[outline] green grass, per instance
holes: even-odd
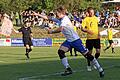
[[[98,72],[94,70],[91,72],[87,72],[86,69],[86,61],[79,53],[79,56],[75,57],[74,56],[72,57],[68,56],[71,54],[67,53],[68,59],[69,57],[69,62],[72,68],[75,72],[71,75],[64,77],[60,76],[60,74],[55,75],[53,74],[58,73],[64,71],[64,69],[61,63],[57,54],[57,47],[35,47],[31,53],[30,55],[31,57],[30,61],[29,59],[28,61],[24,55],[25,49],[26,48],[20,47],[0,47],[0,80],[120,80],[120,75],[119,77],[120,71],[120,53],[119,48],[115,48],[116,52],[115,54],[112,54],[110,48],[105,54],[102,50],[101,52],[101,56],[99,60],[99,61],[101,64],[105,69],[105,77],[102,79],[99,78]],[[28,79],[23,79],[23,78],[27,78]],[[30,78],[31,77],[33,78]]]

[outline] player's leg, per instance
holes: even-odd
[[[70,50],[70,56],[73,56],[72,51],[72,47]]]
[[[23,42],[25,47],[26,47],[26,53],[25,54],[28,59],[30,58],[29,55],[29,48],[30,50],[29,42],[28,38],[23,38]]]
[[[92,71],[91,63],[89,59],[87,59],[87,71]],[[92,54],[92,50],[89,50],[89,54]]]
[[[111,44],[109,39],[109,46],[104,49],[104,51],[105,51],[111,47]]]
[[[74,51],[76,57],[77,55],[77,51],[74,47]]]
[[[100,77],[103,77],[104,75],[104,71],[96,59],[97,58],[95,58],[89,53],[88,49],[86,49],[83,45],[81,40],[80,39],[78,40],[73,43],[72,44],[73,47],[77,49],[77,51],[81,52],[85,57],[86,58],[91,61],[91,62],[95,67],[96,65],[96,67],[100,74]],[[78,46],[78,44],[79,44],[79,45]]]
[[[28,59],[30,58],[29,55],[29,50],[30,48],[28,44],[25,45],[26,49],[26,54],[25,54]]]
[[[65,41],[60,47],[58,51],[58,54],[61,60],[61,61],[65,68],[65,72],[61,75],[64,76],[68,75],[73,73],[72,72],[72,71],[68,62],[68,60],[66,56],[65,57],[65,53],[69,51],[70,47],[70,46],[69,42]]]
[[[92,52],[94,44],[93,40],[86,40],[86,47],[89,51],[89,54],[92,54]],[[87,59],[87,63],[88,63],[87,67],[87,71],[92,71],[91,64],[90,65],[90,60]]]
[[[100,39],[96,39],[94,42],[94,48],[96,49],[95,58],[98,59],[100,55],[100,47],[101,49],[100,43]]]
[[[31,52],[33,48],[33,46],[30,46],[29,52]]]
[[[98,62],[96,58],[94,58],[91,54],[87,53],[88,54],[83,54],[86,58],[90,60],[94,67],[95,66],[99,72],[100,76],[100,77],[104,77],[104,70],[103,69]]]
[[[30,47],[29,52],[31,52],[33,48],[33,44],[31,38],[29,41],[29,45]]]
[[[110,48],[110,45],[103,50],[105,51]]]
[[[112,53],[115,53],[114,49],[114,45],[113,41],[111,41],[111,45],[110,45],[112,49]]]
[[[100,55],[100,49],[96,49],[95,58],[98,59]]]

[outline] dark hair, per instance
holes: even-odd
[[[95,10],[91,7],[88,7],[87,10],[88,14],[91,10]]]
[[[31,23],[31,21],[27,20],[26,21],[25,19],[24,24],[29,23]]]

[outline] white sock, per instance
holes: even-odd
[[[61,60],[63,65],[64,65],[65,68],[68,68],[69,66],[67,58],[66,57]]]
[[[96,67],[100,73],[102,71],[104,70],[102,68],[96,59],[95,58],[91,61],[94,66],[96,66]]]

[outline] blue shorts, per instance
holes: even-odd
[[[83,46],[85,45],[83,45],[81,40],[79,39],[77,40],[76,40],[72,42],[68,42],[66,39],[65,43],[64,41],[61,46],[65,46],[65,47],[69,48],[69,50],[72,48],[74,48],[79,52],[83,54],[88,52],[88,49]]]

